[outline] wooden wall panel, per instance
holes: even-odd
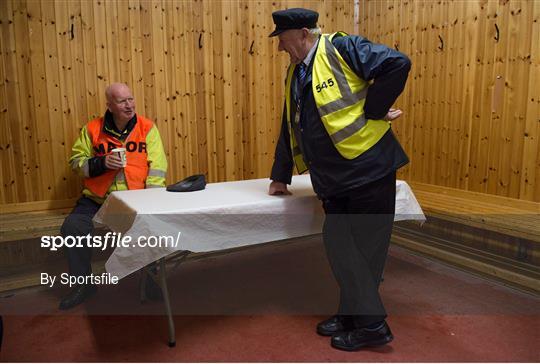
[[[537,90],[540,88],[540,43],[536,40],[540,39],[540,5],[537,1],[532,8],[532,15],[533,21],[530,28],[531,50],[530,54],[524,55],[524,61],[528,60],[529,76],[528,90],[525,120],[524,145],[523,153],[528,158],[523,158],[521,167],[522,175],[520,189],[520,194],[523,199],[532,200],[536,200],[540,193],[540,149],[539,145],[540,133],[540,91]]]
[[[540,202],[538,177],[540,173],[539,146],[540,109],[539,63],[540,59],[539,45],[540,2],[512,0],[448,1],[368,0],[359,3],[360,33],[373,41],[397,47],[411,58],[413,65],[407,88],[396,104],[405,111],[405,116],[394,123],[395,130],[411,158],[411,164],[402,170],[398,176],[409,180],[532,201]]]
[[[395,105],[405,110],[405,116],[394,123],[394,129],[412,160],[400,173],[400,178],[533,201],[540,201],[539,95],[540,73],[540,3],[536,1],[416,1],[404,0],[290,1],[269,1],[71,0],[0,0],[0,162],[0,204],[5,207],[32,202],[57,204],[69,203],[80,194],[81,181],[67,166],[70,148],[81,127],[90,119],[102,115],[105,109],[104,88],[113,81],[127,82],[134,92],[138,112],[156,121],[164,141],[169,162],[168,183],[195,173],[205,173],[211,182],[268,177],[279,130],[283,98],[283,81],[289,55],[277,52],[277,39],[267,37],[273,28],[271,11],[288,7],[308,7],[319,11],[323,31],[357,31],[373,41],[392,45],[410,56],[413,66],[407,88]],[[500,29],[497,41],[495,25]]]
[[[22,158],[18,143],[20,136],[20,130],[17,125],[19,120],[17,111],[18,107],[14,104],[17,100],[18,92],[14,89],[16,81],[16,76],[8,78],[7,75],[13,75],[16,61],[14,42],[14,29],[12,3],[0,2],[0,7],[2,14],[6,13],[6,17],[2,19],[2,32],[0,37],[2,44],[2,78],[0,82],[2,82],[2,136],[1,144],[2,159],[3,197],[9,200],[18,200],[18,195],[19,185],[15,183],[16,178],[23,181],[20,171],[16,171],[15,166],[17,157],[22,163]]]
[[[1,181],[0,204],[8,211],[14,206],[36,202],[36,206],[70,204],[80,193],[81,181],[67,165],[71,147],[81,128],[89,120],[105,112],[104,88],[113,81],[126,82],[132,88],[137,104],[137,112],[152,118],[158,126],[164,142],[169,163],[168,183],[195,173],[205,173],[211,182],[265,177],[269,175],[278,134],[283,101],[283,82],[289,56],[277,53],[277,40],[267,36],[274,29],[271,11],[288,7],[309,7],[321,12],[321,25],[330,30],[354,31],[354,1],[269,1],[73,0],[0,0],[0,55],[0,139]]]

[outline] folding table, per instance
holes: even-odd
[[[126,247],[117,246],[106,263],[106,270],[120,279],[143,268],[143,276],[141,287],[141,299],[144,299],[145,274],[149,274],[161,288],[168,318],[169,334],[169,346],[175,346],[175,331],[166,280],[166,259],[174,259],[180,262],[191,252],[210,252],[322,233],[324,213],[311,185],[309,175],[294,176],[290,188],[292,195],[268,196],[269,179],[259,179],[208,184],[205,190],[181,193],[169,192],[161,188],[112,192],[94,218],[95,223],[116,232],[131,236],[133,242],[150,237],[174,237],[178,242],[178,246],[158,246],[152,247],[135,245]],[[404,220],[425,221],[425,217],[407,182],[396,181],[396,212],[395,221]]]

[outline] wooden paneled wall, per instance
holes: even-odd
[[[439,1],[376,0],[360,2],[359,32],[374,41],[394,46],[410,56],[413,65],[406,90],[397,102],[406,115],[393,124],[411,159],[411,164],[400,173],[401,178],[421,182],[532,201],[540,202],[540,1],[533,0],[515,1]]]
[[[416,1],[408,0],[290,1],[58,0],[0,0],[0,182],[0,205],[5,209],[21,205],[46,207],[66,205],[80,194],[80,179],[71,172],[67,163],[72,144],[82,124],[105,111],[104,88],[113,81],[127,82],[135,94],[138,112],[156,121],[165,144],[169,162],[168,183],[195,173],[206,173],[210,181],[268,177],[280,124],[284,75],[289,56],[277,52],[277,41],[267,37],[273,28],[271,11],[287,7],[308,7],[319,11],[322,31],[342,30],[367,36],[371,40],[395,46],[410,56],[414,65],[407,88],[397,104],[406,114],[393,124],[412,161],[399,176],[406,179],[540,202],[540,153],[539,149],[540,79],[540,1]]]
[[[271,16],[272,11],[289,7],[308,7],[321,12],[321,26],[353,32],[354,1],[281,1],[71,0],[0,0],[1,53],[0,76],[0,161],[0,202],[6,210],[25,202],[45,201],[45,203],[26,205],[43,207],[69,204],[80,194],[81,184],[67,164],[72,144],[81,127],[90,119],[105,112],[104,89],[111,82],[120,81],[128,83],[134,92],[138,112],[151,118],[157,123],[165,145],[169,162],[168,183],[196,173],[205,173],[211,182],[265,177],[269,175],[279,128],[283,99],[283,82],[289,56],[277,52],[277,39],[267,37],[274,28]]]

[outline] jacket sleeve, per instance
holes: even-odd
[[[358,36],[335,37],[333,43],[346,62],[359,77],[367,81],[373,81],[368,91],[364,108],[366,118],[371,119],[382,119],[404,89],[405,85],[411,65],[409,58],[404,54],[386,46],[381,44],[374,44],[365,38]]]
[[[281,131],[276,147],[273,166],[270,179],[274,181],[289,184],[291,183],[292,177],[293,161],[290,146],[290,139],[285,112],[286,114],[286,108],[284,104],[282,119]]]
[[[147,157],[149,168],[148,175],[146,179],[146,188],[160,187],[164,187],[166,183],[165,182],[167,167],[167,162],[165,153],[160,134],[155,124],[146,136],[147,152]]]
[[[69,162],[71,168],[81,176],[86,178],[99,176],[104,173],[107,169],[105,166],[105,157],[95,157],[90,137],[86,126],[83,126],[79,135],[72,148],[72,153]]]

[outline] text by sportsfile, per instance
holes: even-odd
[[[103,235],[69,236],[41,236],[41,247],[50,249],[51,251],[55,251],[64,246],[69,248],[76,247],[81,247],[85,246],[105,250],[109,247],[122,247],[126,248],[135,246],[152,248],[159,247],[168,247],[177,248],[180,238],[181,232],[177,233],[176,237],[171,235],[147,236],[139,236],[134,240],[132,236],[114,232],[108,232]]]

